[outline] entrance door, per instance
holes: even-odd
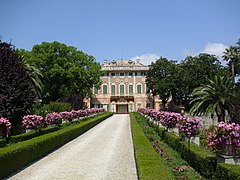
[[[118,105],[117,108],[117,113],[128,113],[128,105]]]

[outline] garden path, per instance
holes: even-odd
[[[137,179],[137,175],[134,155],[132,138],[130,124],[130,117],[126,114],[118,115],[116,114],[96,126],[77,138],[40,160],[16,174],[8,178],[11,179],[23,179],[25,180],[30,179],[34,180],[39,179],[82,179],[115,179],[132,180]]]

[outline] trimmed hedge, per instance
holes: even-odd
[[[157,153],[156,153],[151,144],[139,126],[135,118],[134,113],[130,113],[132,134],[134,143],[134,145],[135,157],[137,166],[138,174],[139,179],[167,179],[172,180],[170,179],[175,179],[170,169],[167,168],[164,164],[162,160]]]
[[[221,180],[231,179],[234,180],[240,180],[240,165],[226,164],[219,163],[216,171],[216,176],[215,174],[216,179]]]
[[[19,135],[11,136],[7,139],[7,142],[10,143],[10,144],[19,142],[31,139],[32,138],[42,135],[56,131],[60,129],[58,126],[52,126],[54,127],[40,129],[40,130],[36,132],[32,132],[20,134]]]
[[[6,139],[0,139],[0,148],[3,147],[7,146],[6,145]]]
[[[71,126],[65,128],[61,130],[50,133],[21,142],[0,149],[0,178],[5,177],[18,170],[31,163],[32,162],[37,160],[48,154],[61,146],[82,134],[88,130],[112,115],[113,114],[108,112],[95,117],[87,121]]]

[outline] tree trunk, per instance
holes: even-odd
[[[232,78],[234,84],[235,82],[235,73],[234,66],[234,62],[233,59],[231,64],[232,74]]]

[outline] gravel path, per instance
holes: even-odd
[[[39,179],[82,179],[102,179],[106,180],[111,179],[133,180],[137,179],[136,165],[135,164],[132,139],[130,125],[130,120],[129,115],[114,115],[96,126],[77,138],[40,160],[10,178],[11,179],[23,179],[25,180],[30,179],[34,180]]]

